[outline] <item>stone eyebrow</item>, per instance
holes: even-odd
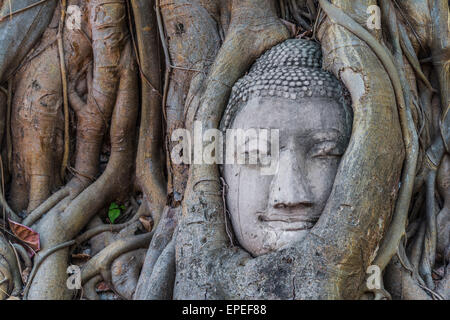
[[[321,137],[327,138],[331,136],[334,137],[338,138],[344,134],[343,132],[335,128],[330,128],[326,129],[309,129],[301,135],[297,135],[300,137],[309,138],[316,139],[314,138],[321,139],[323,138]]]

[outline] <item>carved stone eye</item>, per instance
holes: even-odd
[[[313,158],[319,158],[324,159],[332,157],[338,157],[342,156],[342,150],[340,150],[338,143],[333,141],[323,141],[325,142],[321,142],[314,145],[309,152],[309,156]]]

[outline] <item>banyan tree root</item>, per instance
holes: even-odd
[[[22,281],[20,272],[17,263],[17,259],[15,255],[14,250],[10,244],[0,232],[0,296],[0,300],[3,300],[11,296],[18,296],[22,288]]]
[[[75,176],[60,190],[51,196],[32,212],[26,223],[30,225],[51,209],[60,206],[59,210],[63,210],[68,204],[73,199],[83,190],[96,179],[99,169],[100,154],[104,136],[107,131],[117,96],[118,87],[120,83],[124,52],[132,48],[128,34],[125,1],[116,1],[112,3],[105,0],[97,0],[87,3],[88,21],[92,38],[90,46],[92,50],[93,60],[92,74],[87,73],[87,99],[85,103],[76,91],[72,90],[69,96],[71,106],[76,115],[77,121],[75,158],[73,171]]]
[[[48,247],[74,238],[98,211],[115,199],[124,195],[129,188],[129,178],[133,165],[135,128],[138,110],[137,81],[137,71],[130,43],[128,40],[122,50],[111,48],[109,54],[118,59],[117,68],[113,74],[109,74],[111,65],[107,65],[109,61],[103,61],[106,57],[98,57],[103,63],[94,68],[94,73],[92,89],[97,97],[89,99],[85,109],[80,110],[81,114],[88,117],[81,124],[81,132],[76,135],[84,135],[79,143],[89,150],[78,150],[77,160],[79,172],[83,168],[94,173],[93,162],[99,164],[97,159],[84,159],[82,154],[92,156],[91,152],[96,153],[98,157],[100,151],[98,141],[101,137],[98,130],[106,130],[106,123],[101,124],[108,115],[100,112],[101,106],[107,107],[111,102],[102,95],[100,89],[111,89],[110,85],[112,76],[120,79],[116,94],[117,98],[112,100],[114,105],[110,129],[111,153],[106,169],[99,178],[76,197],[63,206],[56,206],[47,213],[35,226],[36,230],[40,233],[42,245],[44,249]],[[51,299],[60,299],[69,297],[66,286],[67,250],[61,250],[46,259],[43,263],[30,287],[28,298]],[[104,5],[98,4],[103,9],[113,7],[113,12],[118,15],[114,21],[122,19],[124,11],[120,9],[120,3]],[[107,83],[101,81],[102,77],[109,78]],[[103,27],[102,32],[112,32],[107,28]],[[96,87],[96,81],[105,86]],[[96,69],[100,69],[96,80]],[[117,38],[109,36],[108,41]],[[94,144],[93,137],[97,137]],[[97,100],[98,104],[92,100]]]
[[[388,264],[384,281],[387,289],[391,294],[393,299],[418,300],[431,300],[430,296],[429,296],[425,290],[420,287],[413,274],[404,268],[399,260],[397,256],[394,256],[390,263]]]
[[[164,269],[156,271],[155,268],[161,258],[163,253],[172,241],[172,246],[174,246],[175,240],[173,235],[180,215],[181,208],[174,209],[166,207],[161,218],[160,222],[156,228],[155,233],[150,243],[136,288],[136,290],[133,298],[136,300],[149,300],[162,297],[155,294],[155,289],[159,292],[163,292],[165,298],[170,299],[173,286],[173,281],[165,280],[162,283],[155,278],[154,274],[164,272]],[[170,274],[174,270],[165,270]]]
[[[145,298],[149,300],[167,300],[173,298],[173,285],[175,281],[176,274],[175,253],[176,233],[172,239],[169,243],[164,249],[159,256],[157,260],[154,265],[151,275],[148,282],[147,294]]]
[[[396,274],[409,274],[403,277],[409,281],[409,288],[415,286],[417,291],[426,296],[423,290],[433,297],[440,297],[433,291],[434,286],[431,274],[435,259],[436,241],[435,178],[437,169],[445,150],[444,146],[447,136],[446,125],[447,93],[448,72],[442,77],[442,61],[449,49],[447,39],[438,40],[441,36],[430,30],[425,30],[426,37],[416,40],[425,42],[421,46],[422,51],[425,47],[433,51],[438,50],[441,54],[432,58],[440,61],[434,65],[441,65],[437,69],[440,91],[443,103],[442,110],[437,111],[443,115],[436,128],[441,127],[441,131],[431,145],[429,136],[427,142],[421,140],[421,151],[417,143],[419,127],[421,132],[424,126],[428,126],[426,118],[422,120],[423,124],[418,124],[418,114],[426,107],[417,105],[416,80],[405,60],[409,60],[419,79],[423,80],[424,76],[416,57],[419,51],[417,42],[414,49],[406,34],[404,23],[411,23],[397,18],[393,4],[389,1],[381,1],[383,20],[390,35],[391,48],[393,52],[393,58],[383,57],[385,51],[370,34],[324,0],[320,0],[320,4],[333,21],[352,31],[356,35],[367,42],[381,60],[389,74],[396,92],[399,111],[406,151],[406,160],[403,172],[402,182],[393,219],[385,236],[374,263],[383,269],[389,262],[394,254],[399,252],[404,245],[400,242],[405,232],[412,194],[423,186],[426,191],[426,213],[425,228],[420,229],[423,233],[423,243],[416,242],[418,250],[413,257],[422,257],[411,265],[406,255],[399,259],[403,263],[391,264],[405,269]],[[423,15],[418,19],[415,15],[418,11],[407,17],[412,17],[414,25],[420,25],[419,20],[425,17],[432,18],[433,23],[423,23],[421,27],[430,28],[433,24],[438,31],[442,26],[442,20],[447,21],[448,9],[433,2],[428,8],[425,4]],[[421,175],[416,178],[416,163],[423,165],[420,169]],[[431,92],[435,91],[427,79],[425,84]],[[423,155],[426,150],[426,158],[419,162],[418,156]],[[414,268],[419,265],[420,277]],[[342,1],[332,1],[338,5],[342,5]],[[424,1],[416,1],[416,5],[420,6]],[[412,210],[418,212],[420,206]],[[388,60],[395,60],[395,65]],[[398,283],[402,283],[397,275]],[[415,297],[411,292],[410,297]],[[389,269],[394,270],[395,266]],[[406,53],[406,58],[402,55]]]
[[[162,116],[161,104],[162,98],[160,69],[161,71],[161,61],[158,43],[158,29],[156,19],[155,0],[132,0],[131,4],[134,20],[136,36],[135,47],[137,51],[141,83],[141,113],[140,128],[136,159],[136,182],[143,193],[145,204],[141,207],[152,214],[153,222],[157,225],[163,208],[166,202],[166,184],[163,172],[164,164],[162,155],[163,151]]]
[[[446,155],[442,161],[441,165],[437,174],[437,184],[438,190],[443,200],[443,206],[441,210],[437,216],[437,252],[442,258],[442,259],[448,263],[450,263],[450,156]]]
[[[159,17],[158,26],[166,62],[165,83],[162,100],[166,126],[166,135],[164,139],[166,150],[171,151],[177,142],[172,139],[173,130],[183,128],[190,128],[198,103],[199,93],[204,80],[223,40],[223,34],[228,31],[229,19],[229,7],[230,1],[191,1],[181,0],[171,1],[161,0],[154,3]],[[188,168],[187,164],[179,164],[172,162],[172,155],[168,151],[167,158],[168,180],[167,184],[168,204],[179,209],[165,208],[163,212],[164,217],[157,225],[155,236],[150,245],[135,293],[134,299],[142,299],[161,298],[161,291],[165,297],[170,298],[173,283],[166,279],[164,284],[153,279],[154,267],[166,247],[170,243],[177,221],[177,217],[180,208],[187,182]],[[153,158],[149,158],[146,163],[151,163],[141,168],[156,168]],[[139,147],[137,161],[137,179],[144,181],[139,175],[140,151]],[[147,21],[151,16],[145,11],[135,12],[135,16],[144,15]],[[137,3],[146,3],[145,7],[149,8],[154,1],[133,1]],[[144,124],[144,115],[141,122],[141,133],[149,130]],[[152,154],[153,147],[147,147],[147,154]],[[136,20],[138,38],[139,20]],[[141,112],[145,114],[144,104]],[[190,151],[182,150],[185,154]],[[148,54],[149,50],[143,50]],[[155,288],[159,293],[155,294]]]
[[[229,23],[229,9],[227,5],[231,1],[218,1],[198,0],[194,1],[180,0],[173,1],[159,0],[159,5],[164,24],[167,41],[166,63],[170,77],[167,86],[166,98],[164,107],[166,119],[166,139],[167,149],[171,151],[178,141],[172,139],[172,133],[176,130],[182,128],[189,128],[192,117],[198,105],[199,93],[203,82],[219,50]],[[185,191],[188,173],[188,168],[186,164],[180,164],[172,162],[172,156],[168,155],[167,164],[169,173],[167,190],[170,201],[173,206],[180,205]]]
[[[40,1],[39,3],[34,0],[26,0],[22,1],[1,1],[0,6],[0,14],[2,26],[0,33],[0,37],[2,40],[2,45],[0,51],[0,82],[7,80],[17,68],[20,63],[44,32],[52,18],[54,10],[58,1],[54,0]],[[26,29],[29,32],[21,32]]]
[[[101,275],[97,275],[89,280],[83,287],[83,298],[87,299],[88,300],[100,300],[99,296],[96,291],[96,287],[98,283],[102,281],[102,279]]]
[[[62,109],[63,99],[63,83],[58,65],[63,58],[68,68],[68,79],[74,87],[76,82],[81,84],[77,88],[83,96],[86,90],[86,78],[79,82],[80,75],[92,61],[91,43],[82,33],[66,28],[60,30],[54,26],[62,25],[59,19],[61,12],[58,7],[51,22],[39,44],[25,59],[22,67],[15,78],[15,92],[14,96],[11,121],[13,150],[13,158],[11,196],[10,202],[13,209],[18,212],[25,210],[29,213],[35,209],[50,196],[51,191],[61,186],[62,182],[59,172],[61,165],[63,151],[64,121]],[[61,37],[63,41],[65,49],[65,56],[61,58],[58,51],[58,45],[55,39]],[[83,1],[71,0],[71,4],[79,5],[80,9],[84,10],[86,6]],[[84,19],[81,24],[82,29],[87,29],[88,22]]]
[[[119,285],[120,276],[124,273],[115,269],[121,268],[123,264],[122,260],[117,258],[122,255],[125,255],[125,259],[129,258],[140,259],[141,262],[143,261],[142,251],[134,252],[133,250],[144,248],[148,246],[154,233],[150,232],[144,234],[117,240],[108,246],[87,262],[82,269],[81,278],[82,285],[98,274],[101,274],[103,279],[108,283],[112,283],[113,280],[116,285]],[[126,298],[130,298],[134,292],[134,288],[121,288],[118,286],[119,290],[126,292]],[[133,266],[134,278],[136,282],[142,263],[137,263],[138,264]],[[113,263],[114,268],[110,268]]]
[[[146,251],[147,251],[145,246],[144,248],[128,252],[118,257],[111,265],[111,283],[113,286],[115,291],[122,297],[128,300],[131,300],[135,291],[137,284],[144,260],[145,255]]]
[[[126,299],[131,299],[135,291],[139,276],[144,260],[146,249],[137,249],[135,250],[131,247],[114,245],[124,241],[128,238],[133,238],[135,234],[144,231],[149,231],[148,227],[143,224],[141,219],[144,212],[142,204],[134,216],[128,221],[124,223],[110,225],[102,223],[100,218],[96,215],[89,224],[88,230],[76,238],[76,242],[79,244],[89,240],[90,253],[94,257],[85,266],[83,270],[93,269],[93,272],[98,272],[101,280],[105,281],[119,297]],[[82,292],[84,297],[91,300],[98,299],[98,296],[93,294],[94,291],[90,293]],[[83,287],[90,288],[95,285],[89,279]]]
[[[385,48],[366,30],[342,11],[328,2],[328,0],[319,0],[322,7],[332,20],[349,30],[364,41],[376,54],[382,63],[391,80],[395,92],[400,120],[406,152],[406,160],[405,167],[402,179],[402,187],[399,192],[399,197],[396,204],[396,209],[391,223],[375,262],[382,270],[387,264],[395,253],[400,242],[401,237],[404,235],[408,212],[409,205],[411,198],[417,162],[418,146],[417,135],[412,118],[410,105],[406,104],[402,86],[406,84],[398,73],[395,67],[393,58]]]

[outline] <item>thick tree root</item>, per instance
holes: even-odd
[[[38,3],[34,0],[27,0],[23,1],[2,1],[1,6],[0,14],[3,26],[0,32],[0,37],[2,40],[2,45],[0,49],[0,82],[4,82],[16,69],[33,46],[42,35],[52,18],[53,13],[57,3],[57,0],[49,0]],[[34,4],[38,4],[26,10],[22,10]],[[13,12],[20,12],[20,14],[10,15]],[[21,32],[26,29],[30,32]]]
[[[40,266],[45,260],[45,259],[51,255],[55,252],[69,247],[75,244],[75,240],[71,240],[60,244],[53,247],[46,251],[42,252],[37,255],[35,259],[35,263],[29,277],[28,282],[23,292],[24,300],[26,300],[28,296],[28,292],[31,284]]]
[[[95,289],[97,284],[102,281],[102,279],[101,275],[97,275],[89,280],[83,287],[83,297],[88,300],[99,300],[99,297]]]
[[[83,285],[85,283],[97,274],[101,274],[103,279],[110,284],[112,279],[111,270],[111,265],[113,261],[123,254],[134,250],[147,247],[151,240],[154,232],[144,234],[124,239],[119,239],[101,251],[84,265],[81,274],[81,281]]]
[[[162,96],[160,92],[161,83],[160,74],[161,63],[157,44],[158,37],[154,5],[155,0],[132,0],[131,3],[133,11],[137,38],[136,48],[140,70],[141,86],[141,119],[137,153],[136,158],[136,177],[137,183],[145,196],[146,206],[152,215],[155,225],[157,225],[164,205],[166,201],[166,196],[165,179],[163,175],[162,144],[163,139],[162,128],[162,117],[161,102]],[[149,50],[149,44],[153,45]]]
[[[71,87],[77,87],[79,95],[84,95],[87,87],[85,77],[80,82],[80,77],[84,74],[92,59],[91,44],[84,34],[69,28],[63,28],[62,16],[65,10],[56,10],[52,22],[45,32],[35,52],[30,53],[15,77],[15,92],[12,104],[12,115],[11,119],[13,142],[13,160],[11,194],[11,205],[17,211],[27,210],[28,214],[35,209],[48,198],[52,191],[62,184],[60,173],[62,157],[68,153],[67,139],[68,133],[68,111],[62,112],[62,106],[68,107],[67,96],[67,82],[71,83]],[[83,0],[69,0],[70,4],[78,5],[81,10],[85,10],[87,5]],[[88,23],[86,15],[82,16],[81,27],[87,30]],[[59,24],[59,29],[54,27]]]
[[[135,300],[151,300],[154,296],[153,291],[157,288],[163,292],[170,292],[173,288],[173,283],[164,282],[164,283],[155,282],[153,275],[155,271],[156,265],[163,252],[171,241],[173,242],[173,236],[182,208],[174,209],[166,207],[161,218],[160,222],[155,230],[155,234],[151,241],[146,255],[144,264],[137,285],[134,297]]]
[[[320,5],[330,18],[353,33],[367,43],[376,54],[383,64],[392,82],[398,105],[398,109],[403,136],[406,152],[406,160],[404,172],[402,178],[402,187],[399,193],[393,218],[374,263],[382,269],[387,265],[392,257],[396,252],[401,238],[404,236],[409,206],[411,200],[412,192],[416,170],[418,151],[418,139],[412,118],[410,106],[406,104],[400,77],[394,63],[394,59],[386,49],[365,29],[342,11],[328,2],[328,0],[319,0]]]
[[[132,168],[134,130],[137,113],[137,86],[136,71],[130,45],[127,45],[122,54],[120,77],[120,83],[111,124],[111,155],[106,169],[98,179],[69,203],[63,212],[53,209],[42,218],[35,227],[41,233],[43,248],[50,246],[56,242],[63,242],[74,238],[97,212],[113,200],[127,191],[129,186],[128,177]],[[69,296],[65,286],[67,259],[67,252],[59,251],[45,260],[30,288],[29,299],[59,299]]]
[[[0,233],[0,296],[0,301],[10,296],[18,296],[21,290],[22,286],[22,281],[14,250],[12,247],[4,237],[3,234]]]
[[[176,269],[175,258],[175,254],[176,234],[162,252],[155,263],[150,277],[148,280],[148,287],[146,288],[145,297],[146,300],[167,300],[173,298],[173,289],[175,281]]]
[[[141,270],[144,260],[145,254],[147,250],[146,245],[144,248],[128,252],[121,255],[111,264],[111,283],[114,287],[114,291],[118,293],[122,297],[128,300],[131,300],[136,289],[137,284]]]

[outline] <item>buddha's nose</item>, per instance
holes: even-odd
[[[280,152],[279,164],[278,171],[272,180],[269,201],[269,206],[279,209],[282,208],[309,207],[313,205],[313,198],[303,173],[304,169],[301,168],[301,164],[294,151],[289,149]]]

